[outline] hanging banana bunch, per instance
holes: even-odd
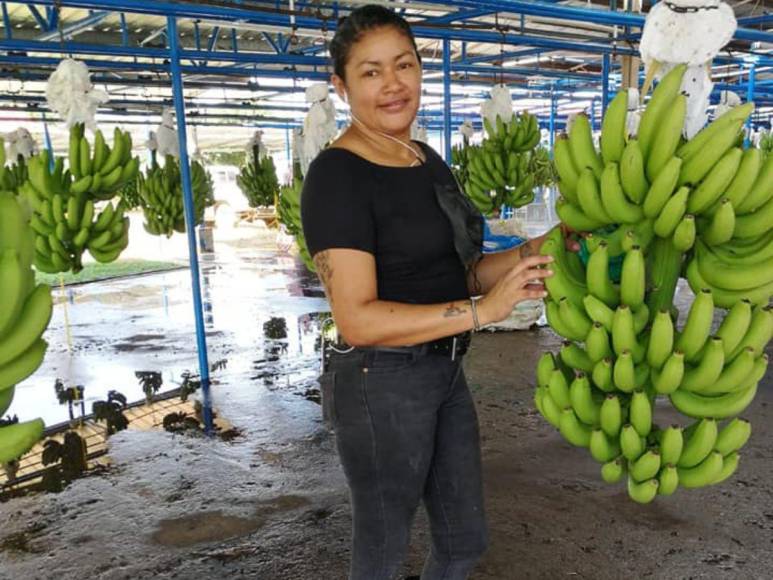
[[[174,232],[185,233],[186,229],[183,200],[182,179],[178,159],[166,154],[164,166],[154,165],[138,177],[138,188],[142,201],[141,205],[145,218],[144,229],[152,235],[164,235],[169,238]],[[213,203],[211,180],[204,168],[194,159],[190,166],[194,207],[195,225],[199,225],[203,219],[205,208]]]
[[[69,170],[74,179],[71,189],[74,194],[86,193],[89,199],[96,201],[111,200],[126,183],[136,178],[139,172],[139,157],[132,157],[132,143],[130,134],[116,127],[114,131],[113,148],[108,146],[101,131],[96,129],[93,148],[84,135],[84,124],[75,124],[70,131],[69,154]]]
[[[36,371],[42,362],[48,345],[42,336],[50,321],[53,306],[50,286],[43,284],[35,284],[34,272],[31,267],[35,250],[35,235],[28,225],[28,212],[25,204],[9,191],[0,192],[0,286],[3,290],[3,298],[0,302],[0,418],[4,415],[11,405],[15,391],[15,386]],[[30,449],[42,436],[44,425],[40,418],[29,421],[0,425],[0,465],[16,460]]]
[[[279,222],[283,224],[290,235],[294,236],[299,249],[300,256],[307,268],[314,273],[315,270],[314,265],[308,250],[304,235],[301,221],[300,204],[303,180],[296,178],[292,185],[283,186],[280,188],[279,201],[277,209]]]
[[[261,159],[260,152],[260,147],[257,143],[252,149],[252,160],[242,167],[237,178],[237,184],[247,199],[250,207],[254,208],[272,205],[279,190],[279,185],[273,160],[270,156],[264,155]]]
[[[11,166],[6,166],[6,155],[4,139],[0,138],[0,188],[4,191],[17,193],[19,188],[27,180],[27,171],[25,158],[20,154],[16,160],[12,160]]]
[[[566,340],[559,353],[545,353],[538,362],[535,404],[541,413],[571,444],[589,449],[593,458],[602,463],[601,477],[610,484],[626,477],[628,494],[635,502],[648,503],[658,495],[672,495],[678,487],[694,488],[717,484],[731,477],[739,465],[740,451],[751,434],[751,424],[739,416],[753,401],[768,364],[765,348],[773,336],[773,311],[769,305],[773,290],[773,160],[756,149],[738,147],[743,126],[754,107],[752,102],[729,109],[687,142],[682,138],[686,99],[679,91],[685,66],[677,66],[661,80],[643,113],[637,139],[629,139],[625,128],[627,95],[624,90],[613,99],[603,119],[600,152],[595,150],[587,117],[578,116],[567,136],[558,140],[554,152],[562,197],[556,205],[561,220],[572,229],[586,232],[587,261],[566,250],[560,230],[552,230],[541,251],[552,256],[554,276],[546,280],[546,314],[551,328]],[[652,419],[657,397],[665,397],[678,412],[693,420],[689,425],[658,426]],[[683,327],[677,328],[678,313],[673,304],[676,283],[684,273],[695,295]],[[715,307],[728,310],[712,336]],[[610,267],[613,259],[621,261],[618,274]]]
[[[510,122],[505,122],[497,115],[495,126],[484,116],[484,124],[487,135],[480,146],[464,147],[467,172],[463,186],[468,195],[484,215],[490,215],[503,204],[513,207],[520,207],[532,202],[537,181],[534,174],[530,169],[532,151],[540,142],[540,132],[536,117],[526,113],[511,116]]]

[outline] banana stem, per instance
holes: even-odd
[[[72,353],[72,337],[67,303],[65,287],[63,274],[59,273],[59,278],[61,295],[65,298],[62,302],[65,327],[66,342],[68,353]]]
[[[653,242],[650,254],[650,262],[651,268],[655,273],[650,281],[653,287],[649,294],[647,301],[650,311],[650,321],[662,309],[670,310],[672,306],[677,283],[681,273],[683,254],[675,248],[670,238],[658,238]]]

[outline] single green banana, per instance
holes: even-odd
[[[616,483],[620,481],[625,473],[625,458],[619,457],[608,462],[603,465],[601,470],[602,478],[606,483]]]
[[[587,448],[590,444],[591,430],[588,426],[582,424],[571,407],[567,407],[562,410],[560,421],[559,431],[569,443],[575,446]]]
[[[637,389],[633,393],[630,410],[630,423],[641,437],[647,437],[652,429],[652,420],[653,410],[648,395],[642,390]]]
[[[722,471],[724,461],[722,456],[719,452],[711,451],[701,462],[692,467],[678,466],[679,482],[681,486],[688,489],[697,488],[709,485],[718,479]]]
[[[725,358],[724,351],[723,342],[721,338],[715,336],[710,339],[699,356],[697,366],[685,370],[684,376],[679,388],[693,392],[702,393],[718,380],[722,372]]]
[[[645,217],[653,219],[659,216],[668,200],[670,199],[675,189],[681,170],[682,160],[677,157],[672,157],[663,167],[653,181],[646,195],[642,208]]]
[[[640,482],[648,480],[656,476],[660,470],[661,464],[661,456],[657,449],[650,449],[643,454],[629,465],[629,474],[635,481]]]
[[[608,332],[612,332],[615,312],[603,302],[591,294],[587,294],[583,300],[585,310],[589,318],[594,322],[601,323]]]
[[[673,246],[680,252],[686,252],[692,248],[695,242],[696,236],[696,230],[695,219],[692,214],[686,214],[681,220],[674,231],[673,236]]]
[[[604,400],[601,406],[599,414],[599,421],[601,428],[607,436],[616,441],[621,431],[624,418],[621,401],[619,396],[615,394],[608,394]]]
[[[674,326],[669,311],[662,309],[655,316],[652,326],[647,354],[647,362],[652,368],[660,370],[663,366],[673,350],[674,336]]]
[[[755,383],[745,389],[718,396],[706,396],[688,392],[680,389],[670,395],[671,404],[680,412],[688,416],[696,418],[706,418],[710,417],[720,419],[736,416],[745,410],[752,401],[757,391],[757,384]]]
[[[642,115],[638,130],[637,136],[643,156],[648,157],[650,153],[650,149],[654,142],[657,134],[657,128],[673,103],[679,92],[683,76],[686,70],[686,65],[678,65],[663,77],[653,92],[652,96]]]
[[[710,483],[712,485],[718,484],[726,480],[734,474],[740,462],[740,455],[738,452],[734,452],[723,458],[723,466],[716,478]]]
[[[734,418],[719,431],[714,448],[725,457],[741,449],[750,438],[752,429],[751,424],[748,420],[740,418]]]
[[[603,167],[602,162],[595,150],[593,143],[590,124],[588,117],[583,112],[575,117],[569,132],[569,147],[574,166],[579,172],[587,166],[592,169],[597,178],[600,178]]]
[[[672,236],[676,228],[685,214],[687,207],[687,201],[690,191],[688,187],[681,187],[666,203],[659,216],[655,219],[654,226],[655,234],[662,238],[668,238]]]
[[[628,306],[631,310],[635,310],[641,307],[644,303],[646,282],[645,275],[645,265],[643,253],[638,246],[634,246],[631,251],[627,252],[622,265],[620,292],[621,303]]]
[[[640,222],[643,218],[643,212],[640,206],[627,200],[621,184],[621,177],[617,163],[610,163],[604,169],[600,180],[602,204],[609,216],[617,223],[628,223],[635,224]]]
[[[676,339],[675,347],[683,352],[687,362],[694,362],[698,354],[703,348],[710,334],[713,317],[714,307],[713,295],[711,289],[702,289],[696,296],[689,311],[686,323],[682,331]]]
[[[628,90],[622,90],[614,97],[608,105],[602,121],[600,146],[602,157],[604,163],[619,162],[624,150],[627,135],[626,130],[627,109],[628,101]]]
[[[623,456],[629,461],[634,461],[637,459],[644,453],[646,441],[644,438],[640,437],[634,428],[631,424],[624,424],[620,432],[620,444]]]
[[[565,341],[562,346],[560,352],[562,361],[571,368],[586,373],[591,373],[594,365],[587,352],[575,343],[570,341]]]
[[[676,392],[682,381],[684,373],[684,353],[677,349],[667,358],[661,370],[657,371],[653,368],[652,372],[653,376],[653,387],[658,394],[670,394]]]
[[[653,182],[675,153],[681,139],[687,107],[687,97],[681,94],[676,96],[672,104],[664,114],[658,126],[654,141],[658,145],[648,150],[646,169],[648,179]]]
[[[678,469],[673,464],[667,464],[665,463],[658,476],[659,487],[658,488],[658,495],[669,496],[673,494],[678,487],[679,479]]]
[[[594,384],[601,390],[605,392],[613,392],[615,389],[613,382],[613,365],[611,357],[606,357],[595,363],[591,378]]]
[[[663,464],[672,464],[676,465],[681,457],[684,446],[684,438],[682,428],[678,425],[671,425],[663,431],[660,440],[660,453]]]
[[[739,344],[748,330],[752,319],[752,306],[750,300],[741,300],[734,305],[725,316],[717,331],[716,336],[722,339],[723,343],[723,351],[727,359]]]
[[[0,365],[5,365],[24,352],[40,337],[47,326],[52,313],[51,287],[45,284],[39,284],[27,297],[17,322],[10,332],[0,338]]]

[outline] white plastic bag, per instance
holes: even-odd
[[[15,165],[20,154],[25,160],[38,152],[38,146],[34,139],[28,130],[22,127],[14,131],[3,136],[7,147],[6,160],[11,165]]]
[[[109,95],[105,92],[94,88],[90,80],[89,70],[85,63],[71,59],[64,59],[59,64],[56,69],[49,77],[46,87],[46,95],[48,106],[60,116],[69,128],[78,123],[83,123],[92,131],[96,129],[95,117],[96,111],[99,105],[109,100]]]
[[[461,123],[458,129],[459,133],[463,135],[467,140],[471,140],[475,132],[474,127],[471,120],[467,119]]]
[[[171,108],[165,107],[162,112],[162,120],[155,133],[155,137],[157,145],[157,154],[159,158],[163,158],[168,154],[179,159],[179,142]]]
[[[483,329],[491,331],[518,330],[528,329],[538,322],[542,315],[544,306],[542,300],[529,300],[517,304],[508,318],[501,321],[485,325]],[[487,223],[492,234],[501,235],[517,236],[527,238],[526,228],[522,221],[514,217],[506,219],[488,219]]]
[[[337,127],[335,119],[335,107],[330,97],[327,83],[315,83],[307,88],[305,93],[306,101],[312,104],[304,120],[302,146],[300,150],[301,172],[305,175],[311,162],[327,145],[337,134]]]
[[[481,116],[486,119],[495,126],[497,116],[501,117],[504,122],[509,122],[513,114],[513,107],[512,100],[509,89],[503,84],[493,86],[490,93],[490,98],[482,103],[481,108]]]

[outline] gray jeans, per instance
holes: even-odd
[[[353,513],[353,542],[350,580],[392,580],[398,577],[409,544],[411,523],[419,502],[423,500],[431,525],[432,545],[421,576],[422,580],[461,580],[466,578],[488,545],[482,492],[480,451],[477,416],[460,361],[439,354],[429,354],[421,347],[393,349],[356,349],[346,354],[334,354],[320,382],[331,411],[340,459],[349,484]]]

